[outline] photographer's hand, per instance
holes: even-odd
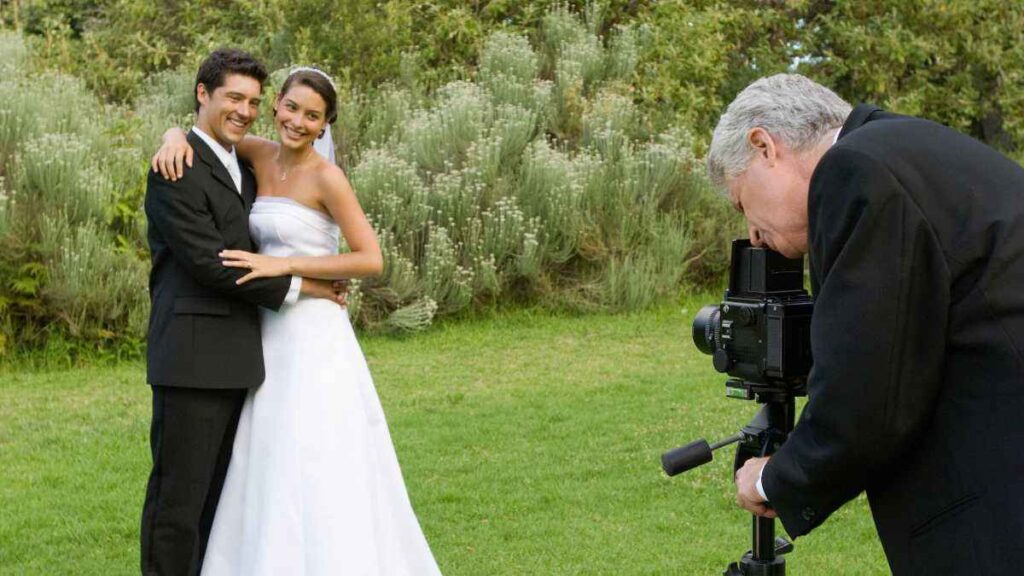
[[[749,458],[736,473],[735,480],[737,487],[736,503],[740,507],[747,510],[756,515],[775,519],[776,513],[759,494],[756,485],[762,470],[767,463],[770,457]]]

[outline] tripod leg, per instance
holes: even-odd
[[[752,539],[754,547],[752,551],[752,556],[754,560],[759,561],[770,562],[775,559],[775,523],[774,519],[754,516],[752,525],[753,533]]]

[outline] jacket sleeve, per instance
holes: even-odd
[[[809,205],[811,265],[819,286],[811,325],[811,345],[814,362],[808,381],[808,400],[792,434],[763,470],[763,488],[789,534],[795,538],[808,532],[896,464],[909,448],[921,441],[936,402],[942,379],[949,301],[950,272],[937,237],[916,204],[886,166],[862,152],[837,146],[827,153],[812,179]]]
[[[291,283],[291,277],[258,278],[241,285],[235,284],[238,279],[245,275],[244,270],[224,266],[218,254],[227,247],[210,211],[201,188],[189,180],[190,171],[186,171],[185,177],[173,182],[151,171],[148,178],[145,202],[145,210],[150,223],[165,241],[175,261],[200,284],[232,297],[238,298],[253,304],[276,310],[282,305]]]

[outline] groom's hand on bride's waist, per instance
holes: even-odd
[[[341,306],[345,306],[348,292],[348,280],[329,280],[309,278],[303,278],[300,289],[301,293],[309,297],[326,299],[334,301]]]

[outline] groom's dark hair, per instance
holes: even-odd
[[[247,52],[237,49],[222,48],[214,51],[201,63],[197,74],[193,94],[195,101],[195,112],[199,111],[200,104],[196,93],[199,85],[203,84],[210,94],[223,85],[227,74],[238,74],[250,77],[257,80],[262,87],[268,75],[265,66]]]

